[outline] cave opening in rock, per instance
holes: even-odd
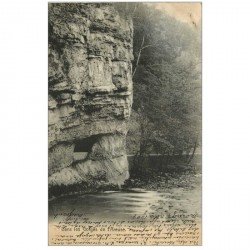
[[[75,142],[74,153],[74,160],[77,161],[86,159],[88,155],[91,151],[93,146],[97,141],[97,136],[91,136],[80,140],[78,140]]]

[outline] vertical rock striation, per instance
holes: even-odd
[[[67,186],[84,183],[89,185],[97,186],[113,184],[120,185],[128,178],[128,165],[125,146],[126,128],[126,122],[130,115],[132,100],[132,80],[131,73],[132,69],[131,60],[133,59],[132,46],[133,29],[131,20],[127,20],[121,17],[110,4],[49,3],[49,105],[49,188],[62,185]]]

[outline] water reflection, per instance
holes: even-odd
[[[49,204],[49,213],[50,217],[57,213],[68,212],[75,209],[75,212],[79,212],[87,214],[89,218],[90,217],[102,218],[111,219],[127,219],[131,218],[135,215],[142,215],[146,213],[150,213],[156,204],[160,202],[166,201],[167,196],[155,191],[147,191],[140,189],[130,189],[132,190],[116,191],[107,191],[102,193],[94,194],[88,194],[63,197],[53,200]]]

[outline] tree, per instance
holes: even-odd
[[[184,151],[188,153],[185,161],[189,164],[196,149],[201,141],[201,69],[200,32],[160,11],[141,3],[134,3],[121,9],[133,18],[134,30],[133,46],[134,50],[133,73],[134,97],[133,109],[138,118],[132,117],[131,122],[138,122],[137,130],[140,135],[138,150],[139,155],[157,152],[162,155],[183,154]],[[128,138],[131,134],[132,133],[128,133]]]

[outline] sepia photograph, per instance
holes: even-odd
[[[201,39],[202,27],[202,4],[198,2],[163,2],[83,3],[52,3],[48,4],[48,194],[49,209],[48,234],[49,245],[171,245],[188,246],[202,245],[202,71]]]
[[[250,80],[249,67],[250,49],[250,0],[214,0],[193,1],[127,0],[85,0],[81,1],[71,0],[14,0],[0,2],[0,56],[1,114],[0,131],[1,203],[0,210],[1,216],[0,233],[2,250],[37,250],[82,247],[103,249],[111,246],[115,250],[126,248],[135,250],[141,247],[161,249],[249,250],[250,212],[249,192],[250,160],[249,154],[250,128],[249,106]]]

